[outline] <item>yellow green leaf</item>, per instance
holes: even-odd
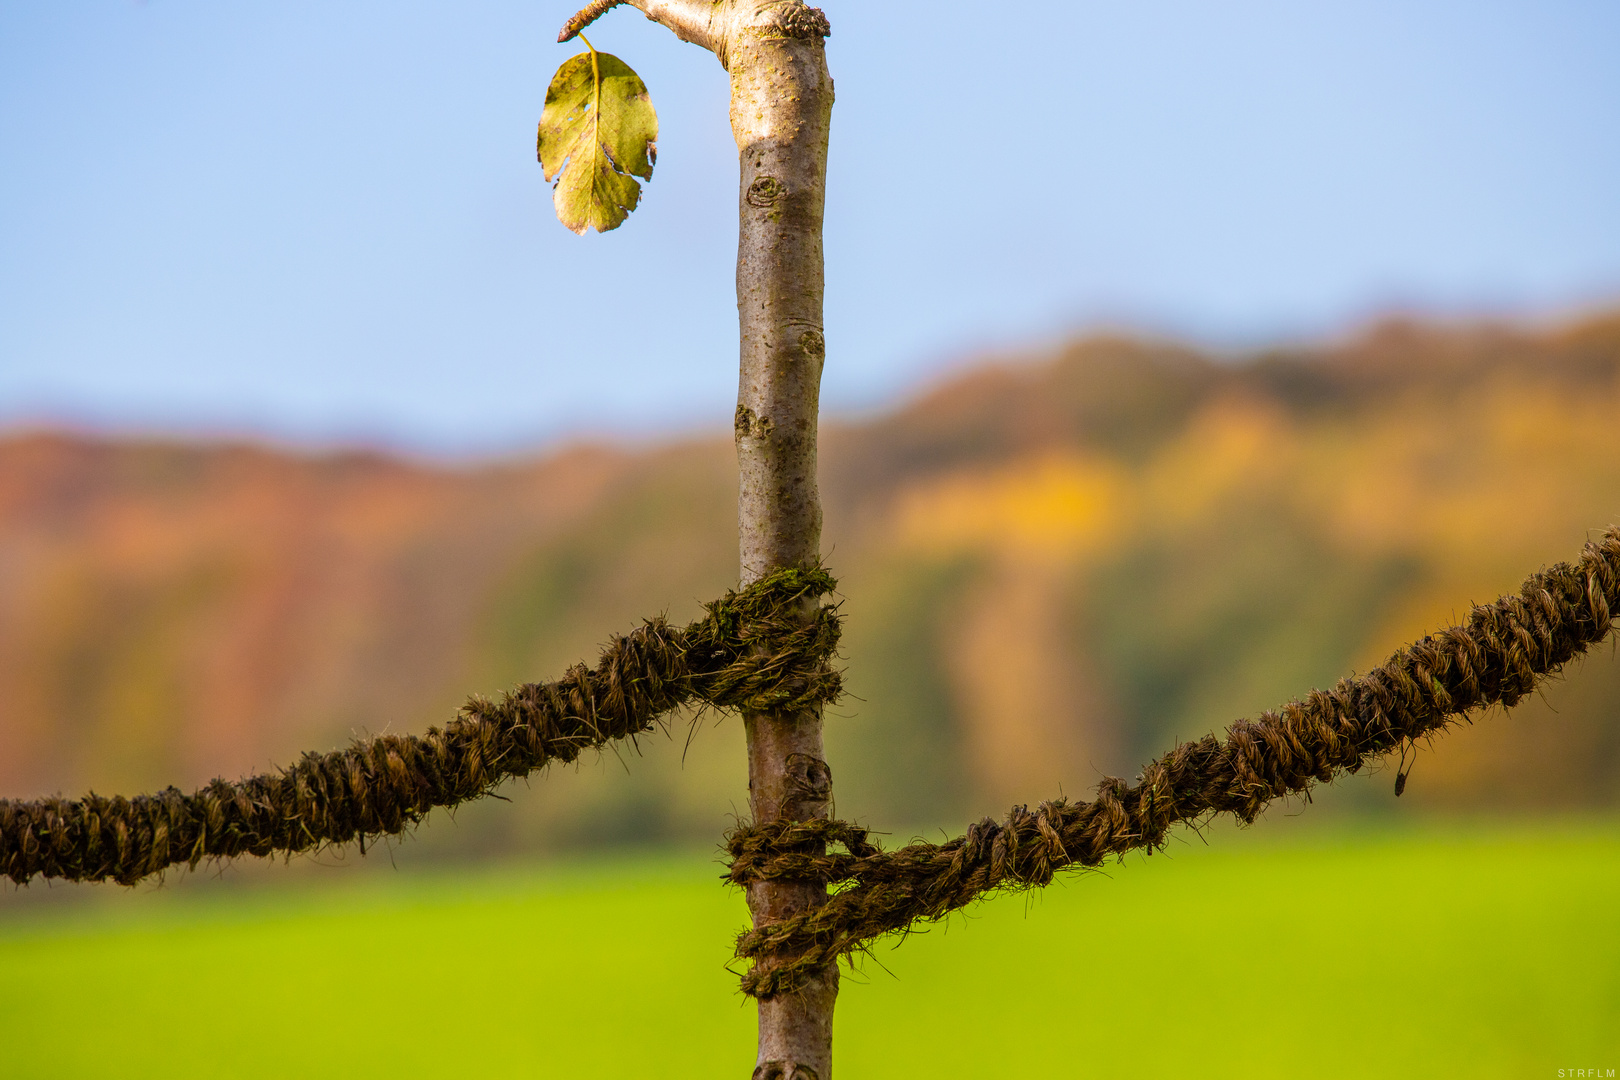
[[[537,138],[537,154],[547,181],[555,180],[554,205],[560,222],[577,234],[592,226],[600,232],[618,227],[638,204],[642,189],[636,177],[650,180],[656,155],[657,119],[645,85],[636,73],[616,57],[591,50],[568,59],[557,71],[548,89]]]

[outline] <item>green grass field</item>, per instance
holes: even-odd
[[[845,982],[836,1035],[839,1079],[919,1077],[1558,1077],[1558,1069],[1620,1067],[1620,823],[1593,820],[1525,825],[1463,825],[1397,832],[1327,829],[1230,832],[1098,874],[1075,875],[1041,894],[1002,897],[862,964]],[[188,888],[100,895],[83,904],[0,906],[0,1076],[17,1080],[51,1077],[745,1077],[751,1064],[752,1013],[721,966],[743,914],[739,898],[717,885],[718,865],[699,854],[427,874],[330,873],[315,886],[226,888],[195,881]]]

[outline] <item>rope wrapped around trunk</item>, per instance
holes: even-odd
[[[735,954],[753,966],[742,976],[743,991],[761,999],[793,991],[804,979],[889,932],[946,916],[994,890],[1045,887],[1060,868],[1097,866],[1111,855],[1160,847],[1170,826],[1226,812],[1251,823],[1269,801],[1352,771],[1410,741],[1437,734],[1472,711],[1498,704],[1511,708],[1543,680],[1612,632],[1611,612],[1620,604],[1620,529],[1610,529],[1601,542],[1588,544],[1580,558],[1531,575],[1517,593],[1474,608],[1465,622],[1399,649],[1384,665],[1229,728],[1224,739],[1212,735],[1177,747],[1143,769],[1136,785],[1107,777],[1091,802],[1048,801],[1033,810],[1018,805],[999,823],[986,819],[944,844],[917,843],[886,853],[869,841],[866,830],[838,820],[743,825],[728,836],[729,879],[739,884],[763,880],[824,881],[837,889],[823,907],[742,933]]]
[[[1493,704],[1511,707],[1563,665],[1609,635],[1620,596],[1620,529],[1612,529],[1578,558],[1530,576],[1517,593],[1474,608],[1465,622],[1401,648],[1384,665],[1196,742],[1182,744],[1144,768],[1136,784],[1106,777],[1092,802],[1046,801],[1034,810],[1016,806],[1000,824],[987,818],[945,844],[916,843],[885,853],[859,825],[823,819],[744,824],[727,836],[730,881],[816,881],[835,887],[824,906],[741,934],[735,954],[751,967],[742,976],[742,990],[761,999],[792,992],[811,976],[883,935],[950,914],[992,891],[1046,886],[1062,868],[1099,866],[1108,856],[1161,846],[1170,826],[1224,812],[1250,823],[1272,799],[1301,792]],[[404,831],[430,811],[486,795],[501,782],[651,729],[665,712],[690,703],[749,711],[810,708],[833,701],[841,691],[841,675],[830,667],[840,633],[838,607],[816,603],[837,584],[824,569],[783,570],[707,606],[707,617],[678,630],[658,618],[608,645],[594,670],[578,665],[554,683],[524,685],[494,701],[474,697],[447,726],[420,736],[380,736],[327,755],[308,754],[288,769],[231,783],[219,779],[189,795],[172,787],[152,796],[0,801],[0,873],[21,884],[35,876],[133,883],[173,865],[246,854],[289,853]]]
[[[794,709],[835,699],[841,690],[841,675],[829,666],[840,636],[838,611],[815,601],[837,586],[826,570],[784,569],[708,605],[706,617],[681,629],[654,618],[628,635],[614,637],[593,670],[579,664],[553,682],[520,686],[495,701],[475,696],[443,729],[431,728],[425,736],[380,735],[332,753],[307,755],[286,769],[233,782],[218,779],[189,795],[175,788],[133,798],[90,795],[76,799],[0,800],[0,873],[21,885],[35,876],[131,884],[181,862],[194,867],[203,859],[293,852],[402,832],[437,807],[451,807],[487,794],[503,781],[557,762],[573,762],[583,751],[649,731],[664,713],[690,703],[747,710]]]

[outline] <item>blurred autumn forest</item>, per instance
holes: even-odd
[[[1342,343],[1219,360],[1173,344],[1104,337],[976,368],[882,416],[824,424],[822,478],[829,563],[843,582],[849,697],[829,713],[827,736],[841,815],[883,827],[951,825],[1061,793],[1086,797],[1103,773],[1129,776],[1161,750],[1381,661],[1398,643],[1449,623],[1620,518],[1620,314],[1547,330],[1386,322]],[[0,438],[0,791],[9,796],[145,790],[261,770],[368,732],[419,730],[449,718],[463,697],[553,675],[658,610],[682,622],[735,580],[735,478],[730,440],[716,437],[634,452],[590,445],[475,467],[430,466],[371,453],[301,454],[248,445],[112,440],[38,431]],[[632,752],[502,790],[512,800],[464,807],[451,827],[432,821],[415,843],[429,853],[469,855],[718,835],[747,800],[740,725],[710,717]],[[1620,803],[1620,661],[1605,647],[1506,718],[1500,712],[1422,752],[1401,805],[1426,810],[1575,809]],[[1318,796],[1354,813],[1392,804],[1389,772]]]

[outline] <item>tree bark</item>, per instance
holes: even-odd
[[[598,0],[564,26],[564,41],[618,2],[628,2],[684,39],[712,50],[732,77],[731,121],[741,163],[737,292],[740,328],[740,376],[735,432],[740,478],[739,507],[741,579],[746,585],[781,567],[811,567],[819,562],[821,512],[815,477],[819,389],[824,360],[822,230],[828,138],[833,95],[823,42],[829,28],[820,11],[791,0]],[[825,817],[831,802],[831,775],[823,756],[821,708],[808,711],[746,713],[751,813],[757,823]],[[830,1080],[832,1021],[839,981],[834,963],[798,992],[759,1002],[759,1052],[752,1080]],[[748,888],[748,902],[755,927],[784,919],[825,901],[824,884],[759,881]]]
[[[820,34],[799,38],[740,34],[729,50],[732,89],[731,120],[741,162],[737,286],[740,331],[740,377],[735,429],[740,478],[739,509],[741,572],[745,584],[779,567],[815,565],[820,557],[821,512],[816,481],[818,398],[824,359],[822,230],[828,133],[833,93]],[[827,816],[832,778],[823,756],[821,708],[800,712],[747,714],[751,810],[755,822]],[[800,991],[759,1003],[759,1051],[754,1080],[830,1080],[833,1011],[839,980],[835,963]],[[781,920],[826,901],[824,884],[758,881],[749,887],[749,906],[756,926]]]

